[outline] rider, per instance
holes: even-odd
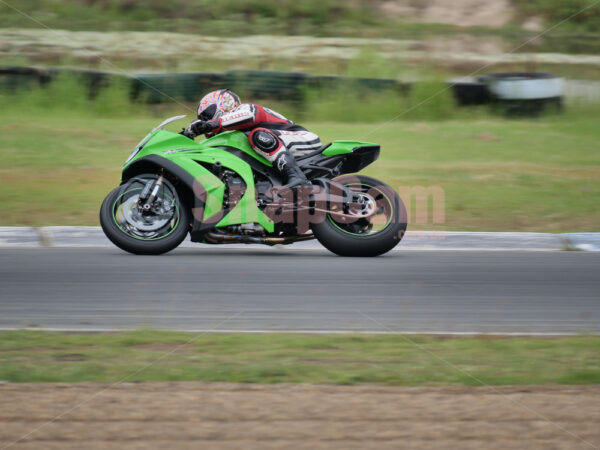
[[[316,150],[321,147],[321,141],[317,135],[294,123],[275,111],[259,105],[250,103],[242,103],[237,95],[228,89],[221,89],[209,93],[202,98],[198,107],[198,120],[194,120],[183,133],[192,139],[201,134],[211,137],[223,131],[236,130],[244,131],[248,138],[250,146],[259,154],[271,162],[284,178],[284,184],[289,188],[311,184],[297,164],[293,154]]]

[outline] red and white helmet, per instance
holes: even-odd
[[[239,106],[241,102],[239,97],[234,93],[227,89],[223,89],[219,90],[213,91],[204,96],[200,101],[198,108],[198,119],[205,120],[205,121],[219,118],[224,114],[229,112]]]

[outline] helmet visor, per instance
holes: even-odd
[[[198,119],[206,121],[210,120],[214,118],[217,111],[217,105],[215,104],[211,104],[203,110],[198,112]]]

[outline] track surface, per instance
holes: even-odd
[[[600,332],[600,254],[577,252],[482,252],[423,251],[397,252],[374,259],[339,258],[323,250],[266,249],[242,249],[213,248],[181,249],[160,257],[133,256],[113,248],[78,248],[0,249],[0,328],[39,327],[89,330],[145,327],[194,330],[232,330],[458,332]]]

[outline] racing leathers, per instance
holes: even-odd
[[[267,159],[283,176],[286,187],[293,187],[305,184],[310,185],[303,172],[296,164],[295,157],[319,149],[321,145],[321,141],[317,135],[296,124],[275,111],[256,104],[245,103],[216,119],[205,121],[199,120],[191,123],[187,133],[193,137],[203,133],[210,137],[223,131],[238,130],[245,132],[248,137],[250,146],[259,154]]]

